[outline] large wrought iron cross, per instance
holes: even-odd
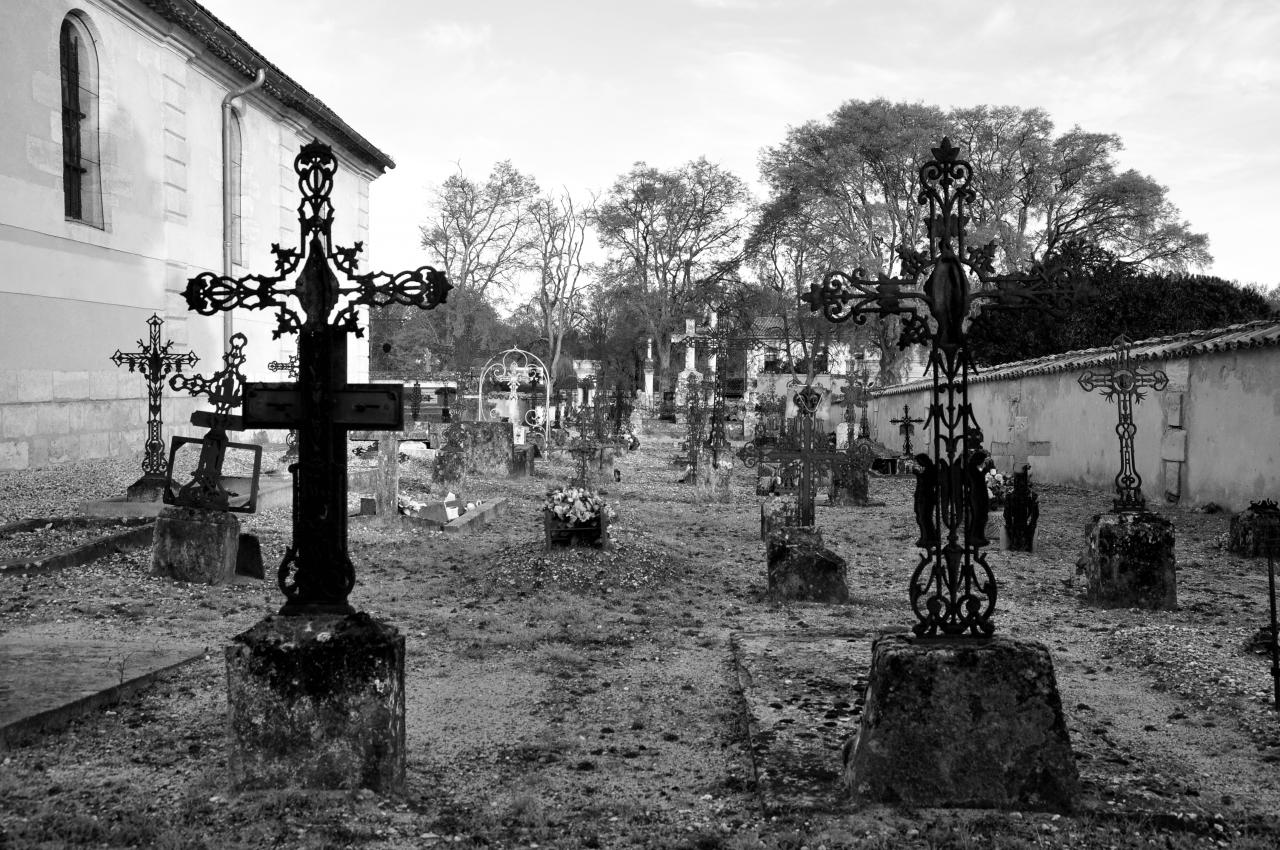
[[[924,423],[924,419],[911,417],[908,403],[904,405],[903,413],[901,418],[890,419],[890,422],[899,426],[899,432],[903,439],[903,456],[909,458],[913,454],[912,449],[911,438],[914,432],[914,425],[917,423]]]
[[[851,443],[855,437],[855,420],[857,424],[856,439],[870,439],[869,424],[866,411],[870,396],[870,391],[876,382],[868,375],[865,364],[858,365],[851,359],[842,403],[845,407],[845,420],[848,430],[847,440]]]
[[[967,327],[982,308],[1050,307],[1066,276],[1066,268],[1055,260],[1034,265],[1027,274],[996,275],[994,268],[995,243],[977,249],[965,245],[966,208],[976,200],[972,165],[959,158],[959,151],[945,136],[919,172],[918,204],[927,206],[928,249],[922,252],[906,246],[897,249],[904,277],[892,278],[880,273],[874,280],[861,268],[849,273],[834,271],[800,297],[815,311],[821,310],[829,321],[864,323],[870,314],[903,318],[899,347],[920,343],[929,345],[934,394],[927,418],[933,429],[931,468],[918,479],[916,504],[923,554],[910,582],[910,601],[918,620],[913,629],[921,636],[993,634],[997,583],[985,557],[986,488],[980,466],[986,455],[979,447],[980,432],[968,399],[968,377],[973,365],[967,344]],[[972,272],[985,288],[971,287],[968,272]],[[925,285],[915,289],[916,280],[927,274]]]
[[[796,498],[797,520],[801,526],[812,526],[815,522],[816,480],[817,473],[826,469],[837,475],[850,464],[851,452],[828,449],[826,438],[817,434],[815,427],[815,413],[822,396],[813,386],[805,386],[794,396],[797,410],[795,431],[773,444],[760,445],[753,442],[744,445],[737,455],[745,467],[751,468],[760,462],[785,464],[794,463],[799,465],[798,485]]]
[[[426,266],[410,271],[357,273],[362,242],[349,249],[334,246],[331,234],[334,211],[330,199],[337,162],[328,145],[313,141],[303,147],[294,162],[302,197],[299,207],[300,248],[273,247],[275,274],[228,278],[204,272],[189,281],[184,295],[191,309],[205,316],[238,307],[276,310],[276,338],[287,333],[298,333],[299,382],[246,384],[243,420],[246,428],[297,428],[299,460],[290,467],[294,474],[293,539],[278,570],[278,583],[287,600],[281,614],[352,613],[348,598],[356,577],[347,550],[347,430],[401,430],[403,426],[403,384],[347,384],[347,333],[364,336],[358,322],[358,305],[381,306],[393,303],[431,309],[444,302],[451,287],[444,272]],[[340,282],[333,268],[342,273],[347,282]]]
[[[1141,402],[1145,395],[1143,389],[1163,390],[1169,384],[1166,374],[1160,370],[1144,372],[1135,367],[1131,360],[1131,341],[1123,333],[1113,341],[1115,364],[1104,371],[1087,370],[1079,378],[1080,385],[1085,391],[1101,390],[1107,402],[1117,402],[1118,422],[1115,429],[1120,441],[1121,468],[1115,479],[1117,497],[1113,502],[1113,512],[1140,511],[1145,510],[1145,498],[1141,491],[1141,478],[1136,469],[1134,451],[1134,438],[1137,428],[1133,421],[1133,404]]]
[[[124,353],[118,350],[109,358],[118,366],[127,365],[130,372],[139,372],[147,382],[148,402],[147,436],[142,464],[144,475],[135,487],[149,479],[153,482],[157,493],[163,488],[166,465],[165,446],[161,433],[162,393],[165,379],[172,372],[181,373],[183,367],[193,365],[200,359],[191,351],[179,354],[169,352],[174,340],[161,341],[160,330],[164,320],[154,313],[147,321],[150,328],[148,344],[138,340],[139,351]]]

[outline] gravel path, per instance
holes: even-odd
[[[541,461],[537,478],[513,481],[475,478],[456,490],[465,499],[505,496],[513,507],[500,523],[469,537],[352,527],[351,550],[358,577],[353,604],[400,627],[407,638],[409,789],[403,799],[358,793],[230,794],[225,785],[225,675],[218,651],[137,697],[5,753],[0,778],[0,846],[362,847],[626,847],[727,848],[1207,847],[1275,848],[1280,842],[1280,722],[1268,702],[1268,663],[1243,647],[1266,613],[1266,563],[1231,556],[1218,547],[1229,517],[1161,507],[1178,526],[1179,611],[1096,610],[1083,604],[1075,574],[1086,519],[1110,503],[1106,493],[1051,486],[1041,488],[1042,516],[1036,554],[991,552],[990,562],[1002,584],[996,623],[1000,633],[1043,639],[1051,648],[1086,794],[1075,816],[881,808],[765,818],[759,814],[727,644],[737,631],[873,628],[907,624],[906,580],[915,564],[909,479],[872,478],[873,508],[818,508],[818,522],[831,546],[849,560],[853,605],[764,605],[764,566],[752,482],[738,469],[731,504],[699,505],[668,464],[670,449],[648,445],[618,462],[623,479],[606,487],[620,514],[613,553],[544,553],[539,546],[541,494],[569,472],[564,463]],[[179,584],[149,576],[144,552],[113,556],[83,569],[42,576],[0,576],[0,630],[37,626],[83,635],[109,629],[203,641],[215,648],[281,603],[272,585],[209,587]],[[85,490],[77,475],[106,481],[114,465],[0,477],[10,510],[24,516],[54,513]],[[287,511],[244,518],[261,537],[269,572],[289,538]],[[402,470],[411,489],[424,472],[410,461]],[[135,474],[121,465],[112,495]]]

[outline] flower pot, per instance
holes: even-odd
[[[599,516],[584,523],[571,524],[557,517],[553,511],[544,510],[544,529],[547,548],[558,546],[585,546],[602,547],[607,538],[604,532],[606,525]]]

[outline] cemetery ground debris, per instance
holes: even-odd
[[[227,793],[224,645],[280,603],[273,583],[193,586],[150,576],[146,551],[113,555],[81,568],[42,575],[0,575],[0,631],[36,626],[73,638],[120,632],[206,644],[205,659],[167,675],[142,693],[0,752],[0,846],[345,847],[553,847],[790,848],[1275,847],[1280,840],[1280,717],[1271,709],[1268,661],[1245,647],[1266,616],[1266,560],[1236,557],[1222,548],[1230,515],[1159,506],[1178,526],[1179,610],[1104,610],[1085,606],[1075,568],[1088,516],[1109,509],[1109,493],[1043,484],[1036,553],[989,551],[1004,580],[995,619],[1001,634],[1032,636],[1050,645],[1083,785],[1083,805],[1074,815],[893,807],[761,810],[729,648],[731,634],[777,630],[790,635],[909,626],[903,592],[915,559],[910,477],[876,479],[884,506],[816,509],[828,545],[849,560],[850,605],[767,604],[753,473],[736,469],[730,504],[698,505],[667,463],[674,447],[650,440],[620,460],[622,482],[603,484],[617,512],[615,549],[544,552],[539,512],[547,487],[573,475],[569,459],[544,458],[535,477],[511,480],[470,476],[458,491],[466,500],[506,496],[513,506],[501,522],[469,537],[353,526],[350,547],[357,566],[356,606],[399,627],[407,637],[408,792],[401,798],[362,792]],[[67,515],[89,481],[110,495],[136,475],[136,462],[103,462],[0,475],[3,512],[19,517]],[[289,512],[281,509],[246,516],[246,529],[260,536],[269,573],[290,539]],[[429,486],[430,470],[414,459],[402,465],[405,493]]]

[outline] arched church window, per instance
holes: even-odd
[[[99,105],[98,100],[98,69],[97,54],[89,30],[76,12],[63,19],[59,42],[63,160],[64,213],[66,218],[99,227],[103,226],[101,175],[98,134]]]

